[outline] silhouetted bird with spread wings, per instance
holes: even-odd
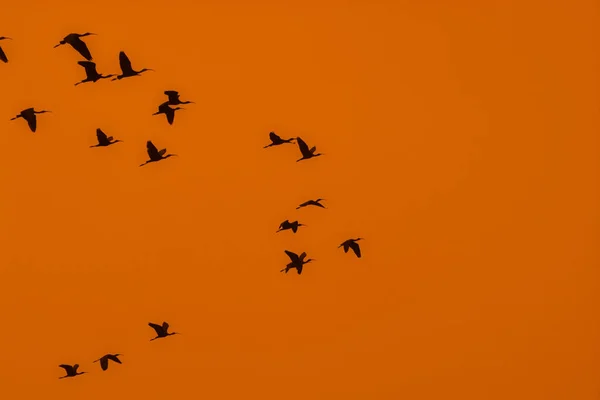
[[[91,61],[78,61],[78,64],[83,67],[84,67],[86,75],[85,79],[79,82],[75,83],[75,87],[76,86],[83,83],[90,82],[96,82],[101,79],[109,78],[115,76],[114,74],[104,75],[97,72],[96,64]]]
[[[297,162],[303,160],[323,155],[322,153],[316,153],[315,155],[316,147],[317,146],[313,146],[313,147],[309,149],[307,144],[299,137],[296,138],[300,150],[302,155],[302,158],[298,159]]]
[[[170,105],[189,104],[194,104],[194,102],[192,101],[182,101],[180,100],[180,96],[178,92],[173,90],[167,90],[163,92],[165,93],[164,94],[168,96],[168,101],[166,102]]]
[[[343,246],[343,249],[346,254],[350,248],[351,249],[352,249],[355,254],[358,258],[361,258],[361,250],[359,244],[356,242],[360,240],[365,240],[362,238],[358,238],[356,239],[348,239],[338,246],[338,248]]]
[[[284,251],[288,256],[290,258],[291,262],[287,264],[287,266],[279,272],[288,273],[289,269],[296,268],[298,274],[301,274],[303,269],[303,265],[308,263],[312,261],[317,261],[313,259],[304,260],[307,254],[304,251],[299,257],[297,254],[287,250]]]
[[[315,200],[309,200],[299,205],[296,209],[298,209],[311,205],[323,208],[326,208],[320,202],[326,199],[319,198]]]
[[[175,154],[169,154],[165,155],[165,154],[167,150],[166,148],[162,149],[159,151],[151,141],[147,141],[147,146],[146,144],[148,154],[150,159],[144,163],[140,165],[140,167],[152,162],[156,162],[174,156],[178,156]]]
[[[163,322],[163,324],[161,325],[150,323],[148,325],[153,328],[156,332],[157,336],[154,338],[149,340],[152,341],[160,338],[164,338],[171,335],[179,334],[181,333],[175,332],[168,333],[169,324],[167,322]]]
[[[154,115],[165,114],[168,123],[171,125],[173,124],[176,110],[184,110],[184,108],[180,107],[172,108],[170,107],[168,102],[164,102],[166,103],[162,103],[158,108],[158,111],[151,115]]]
[[[66,373],[66,375],[58,378],[61,379],[71,377],[73,377],[87,373],[88,372],[77,372],[78,368],[79,368],[79,364],[72,365],[62,364],[58,367],[65,369]]]
[[[140,76],[143,72],[150,71],[155,71],[152,69],[144,68],[139,71],[135,71],[132,67],[131,61],[125,53],[122,50],[119,54],[119,58],[120,68],[123,74],[119,75],[112,79],[113,81],[135,76]]]
[[[0,47],[0,60],[7,64],[8,60],[8,59],[2,47]],[[12,40],[10,37],[0,36],[0,41],[3,40]]]
[[[10,119],[13,120],[17,119],[22,118],[27,121],[29,127],[32,132],[36,132],[37,126],[37,119],[36,114],[47,113],[52,112],[47,110],[35,111],[33,107],[23,110],[16,116]]]
[[[117,363],[121,364],[123,363],[119,360],[118,356],[122,356],[122,354],[107,354],[102,357],[94,361],[94,363],[100,361],[101,370],[106,371],[108,367],[109,361],[110,360]]]
[[[269,147],[281,145],[287,143],[294,143],[294,138],[287,139],[283,139],[274,132],[270,132],[269,135],[270,139],[272,143],[268,145],[264,146],[264,148],[269,148]]]
[[[290,222],[289,220],[285,220],[280,224],[279,229],[276,233],[285,230],[289,230],[291,229],[295,234],[297,231],[299,226],[307,226],[296,221]]]
[[[113,136],[107,137],[107,136],[99,127],[96,131],[97,141],[98,139],[98,144],[90,146],[90,148],[97,147],[105,147],[122,141],[118,139],[117,140],[113,140]]]
[[[54,48],[58,47],[62,45],[68,44],[87,60],[90,61],[93,59],[91,54],[85,42],[80,38],[83,37],[97,34],[88,32],[87,33],[81,34],[76,33],[72,33],[64,37],[58,44],[54,46]]]

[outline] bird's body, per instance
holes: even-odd
[[[93,59],[91,54],[85,42],[80,38],[83,37],[97,34],[88,32],[83,34],[72,33],[64,37],[58,44],[54,46],[54,48],[58,47],[62,45],[68,44],[87,60],[90,61]]]
[[[345,241],[337,247],[343,247],[344,252],[347,253],[351,248],[357,257],[357,258],[361,258],[361,250],[359,244],[356,242],[360,240],[365,240],[362,238],[359,238],[355,239],[349,239]]]
[[[288,273],[289,269],[296,268],[298,274],[301,274],[303,269],[303,265],[316,260],[312,259],[305,260],[306,252],[303,252],[299,257],[297,254],[287,250],[284,251],[288,256],[290,258],[291,262],[287,264],[285,268],[280,271],[281,272]]]
[[[142,73],[146,71],[153,71],[152,69],[144,68],[139,71],[135,71],[132,67],[131,62],[125,52],[121,51],[119,54],[119,62],[122,73],[121,75],[118,75],[111,80],[120,80],[129,77],[138,76]]]
[[[171,335],[179,334],[181,333],[175,332],[168,332],[169,325],[167,322],[163,322],[162,325],[151,323],[147,324],[154,329],[157,335],[156,337],[150,340],[151,341],[161,338],[164,338]]]
[[[147,152],[149,156],[150,159],[144,163],[140,165],[140,167],[152,162],[156,162],[170,157],[173,156],[178,156],[175,154],[169,154],[165,155],[167,149],[166,148],[162,149],[159,151],[151,141],[147,141]]]
[[[83,83],[90,82],[96,82],[101,79],[109,78],[115,76],[114,74],[110,74],[105,76],[97,72],[96,64],[91,61],[79,61],[78,64],[83,67],[84,67],[86,75],[85,79],[79,82],[75,83],[75,87],[76,86]]]
[[[172,125],[174,121],[175,111],[178,110],[183,110],[185,109],[180,107],[172,108],[170,107],[168,102],[164,102],[166,103],[162,103],[158,108],[158,111],[151,115],[154,115],[165,114],[166,117],[169,124]]]
[[[113,140],[113,136],[108,137],[99,127],[96,131],[97,141],[98,139],[98,144],[90,146],[91,147],[105,147],[122,141],[118,139],[117,140]]]
[[[101,370],[106,371],[108,367],[108,364],[109,360],[121,364],[123,363],[119,360],[118,356],[120,356],[123,354],[107,354],[102,357],[94,361],[95,362],[100,362]]]
[[[300,150],[302,155],[302,158],[301,158],[296,161],[299,161],[323,155],[322,153],[315,153],[316,150],[316,146],[313,146],[313,147],[309,149],[308,145],[299,137],[296,138]]]
[[[279,226],[279,230],[275,233],[285,230],[289,230],[291,229],[295,234],[297,231],[299,226],[307,226],[296,221],[291,222],[287,220],[284,220]]]
[[[269,135],[270,139],[272,143],[268,145],[264,146],[264,148],[268,148],[274,146],[281,145],[287,143],[294,143],[294,138],[287,139],[283,139],[274,132],[270,132]]]
[[[195,102],[191,101],[182,101],[180,100],[180,96],[178,92],[173,90],[168,90],[164,91],[164,94],[168,96],[168,99],[167,104],[172,105],[188,104],[192,104]]]
[[[79,366],[78,364],[72,365],[62,364],[58,367],[65,369],[66,373],[66,375],[58,378],[61,379],[71,377],[75,377],[75,376],[84,374],[87,372],[77,372]]]
[[[8,60],[8,59],[2,47],[0,47],[0,60],[7,64]],[[0,42],[2,40],[12,40],[11,38],[3,36],[1,36],[0,38]]]
[[[30,108],[23,110],[16,116],[10,119],[13,120],[17,119],[22,118],[27,121],[29,127],[32,132],[36,132],[37,126],[37,119],[36,114],[52,112],[47,110],[35,111],[34,108]]]
[[[315,200],[309,200],[299,205],[296,209],[298,209],[311,205],[323,208],[326,208],[320,202],[324,200],[326,199],[324,199],[319,198]]]

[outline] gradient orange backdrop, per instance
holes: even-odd
[[[593,1],[217,1],[105,1],[87,3],[37,1],[4,3],[1,34],[15,39],[1,42],[10,62],[0,66],[0,144],[0,298],[3,326],[0,332],[0,397],[10,399],[303,399],[474,399],[572,400],[600,398],[599,115],[598,3]],[[86,40],[101,73],[119,73],[118,51],[126,51],[136,69],[156,69],[137,78],[72,86],[85,77],[79,55],[68,46],[52,49],[67,33],[98,32]],[[300,136],[326,156],[297,163],[298,147],[289,145],[263,150],[272,129],[283,137]],[[182,98],[197,101],[177,114],[173,127],[154,113],[168,88],[180,91]],[[301,275],[278,273],[288,261],[284,248],[317,258]],[[145,143],[149,139],[181,157],[138,168],[147,158]],[[32,135],[23,120],[8,121],[27,106],[54,111],[38,117],[38,132]],[[149,322],[167,321],[183,335],[153,342]],[[361,260],[336,248],[344,239],[365,236]],[[105,373],[92,361],[107,353],[123,353],[123,365],[111,365]],[[61,381],[60,363],[79,363],[87,375]],[[125,142],[94,150],[96,127]],[[297,233],[273,233],[285,218],[308,224]],[[300,202],[325,197],[328,209],[294,209]]]

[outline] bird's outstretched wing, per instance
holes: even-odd
[[[147,324],[156,331],[157,335],[161,335],[163,333],[163,329],[162,326],[152,323]]]
[[[29,115],[24,119],[26,119],[29,127],[32,132],[36,132],[37,126],[37,118],[35,114],[31,114],[33,115]]]
[[[98,142],[101,144],[109,141],[106,134],[99,128],[97,128],[96,133]]]
[[[179,99],[179,95],[177,91],[171,90],[167,90],[163,92],[165,93],[164,94],[168,96],[169,100],[169,102],[173,101],[174,102],[178,100]]]
[[[273,142],[277,142],[281,140],[281,138],[274,132],[270,132],[269,135],[271,141]]]
[[[310,154],[309,148],[308,147],[306,143],[299,137],[298,136],[297,141],[298,145],[300,150],[303,155],[307,155]]]
[[[302,261],[304,260],[307,255],[307,254],[308,253],[304,252],[299,256],[299,260]]]
[[[304,207],[309,205],[312,204],[312,200],[308,200],[310,201],[306,201],[301,204],[296,208],[299,208]]]
[[[310,150],[309,149],[310,153],[314,153],[316,150],[316,146],[313,146]]]
[[[151,141],[147,141],[147,152],[151,159],[156,158],[160,158],[160,155],[156,147]]]
[[[358,258],[361,258],[361,252],[359,244],[356,242],[351,242],[349,245],[349,246],[354,252]],[[345,249],[347,249],[346,246]]]
[[[105,356],[100,359],[100,361],[101,369],[105,371],[108,367],[108,358]]]
[[[73,39],[71,43],[70,43],[73,48],[83,56],[86,60],[90,61],[92,60],[92,56],[85,42],[83,41],[79,38],[74,38],[76,39]]]
[[[163,322],[162,326],[162,330],[163,329],[165,333],[167,333],[169,326],[170,325],[166,322]]]
[[[343,249],[345,253],[347,253],[350,247],[350,244],[348,242],[344,242],[343,245]]]
[[[285,252],[291,260],[293,264],[299,261],[298,255],[290,251],[286,250],[285,251]]]
[[[300,274],[298,275],[302,274],[303,266],[304,265],[299,265],[295,268],[297,269],[297,274]]]
[[[117,363],[122,364],[118,357],[115,355],[110,354],[110,355],[105,356],[108,358],[106,359],[109,359]]]
[[[74,366],[73,364],[73,371],[76,373],[79,367],[79,364],[75,364]]]
[[[175,111],[171,109],[169,110],[167,110],[166,115],[168,123],[171,125],[173,124],[175,115]]]
[[[132,71],[132,66],[130,61],[125,52],[121,51],[119,54],[119,62],[121,70],[125,73],[126,72]]]
[[[0,49],[0,60],[1,60],[5,63],[9,62],[8,61],[8,59],[1,46]]]
[[[64,364],[62,364],[58,367],[65,369],[65,370],[67,374],[71,374],[75,371],[74,370],[73,366]]]
[[[166,153],[167,149],[165,148],[163,149],[161,149],[158,153],[161,157]]]

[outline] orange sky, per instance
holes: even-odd
[[[76,4],[39,1],[4,3],[1,34],[15,40],[1,42],[10,62],[0,66],[1,145],[0,174],[0,302],[2,309],[0,395],[8,399],[171,399],[341,399],[580,400],[600,397],[599,113],[598,2],[496,1],[192,1],[129,3],[111,0]],[[85,77],[79,55],[68,46],[52,49],[66,33],[98,32],[86,40],[101,73],[118,73],[118,51],[126,50],[135,68],[155,68],[142,77],[72,86]],[[270,130],[286,137],[300,136],[326,156],[297,163],[298,147],[289,145],[264,150]],[[169,88],[196,102],[177,114],[173,127],[154,113]],[[285,248],[317,259],[300,275],[278,273],[288,263]],[[181,156],[138,168],[147,158],[144,143],[148,140]],[[38,117],[38,132],[32,135],[23,120],[8,121],[27,106],[54,111]],[[166,321],[182,335],[152,342],[150,323]],[[361,260],[336,248],[344,239],[364,236]],[[97,127],[125,143],[91,150]],[[103,372],[92,361],[106,353],[123,353],[122,362]],[[60,363],[79,363],[87,375],[61,381]],[[273,233],[285,218],[308,224],[297,233]],[[303,200],[326,197],[328,209],[294,209]]]

